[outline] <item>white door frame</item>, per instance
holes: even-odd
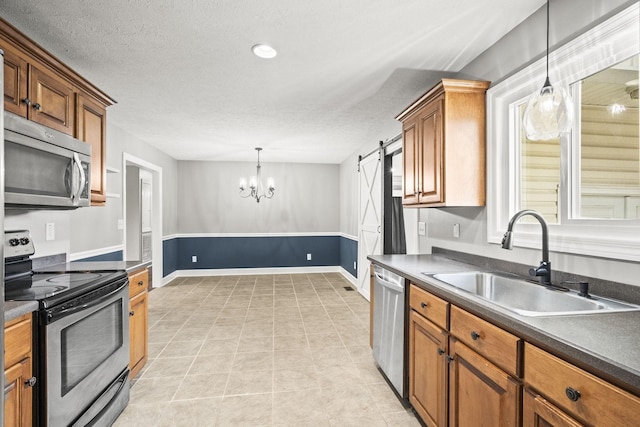
[[[162,238],[163,234],[162,213],[162,167],[156,165],[125,152],[123,154],[122,174],[122,200],[123,206],[124,228],[125,243],[123,253],[123,259],[127,261],[126,246],[127,227],[126,220],[126,184],[127,180],[126,174],[127,166],[137,166],[151,172],[153,177],[152,182],[152,217],[151,221],[152,227],[152,281],[153,287],[160,287],[163,283],[163,255]]]
[[[383,253],[382,239],[383,233],[383,194],[382,177],[383,173],[382,150],[378,149],[369,155],[360,159],[358,179],[359,185],[358,214],[358,256],[357,289],[366,299],[370,301],[370,263],[367,259],[367,255],[377,255]],[[373,245],[368,245],[366,235],[375,236]],[[376,161],[373,171],[369,174],[367,166]],[[376,220],[368,224],[362,224],[367,218]]]

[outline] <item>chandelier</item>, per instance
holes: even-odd
[[[267,189],[266,193],[261,178],[261,174],[260,155],[261,147],[256,147],[258,158],[256,169],[256,175],[249,178],[248,189],[247,188],[247,181],[243,178],[241,178],[239,187],[240,191],[240,196],[244,198],[253,197],[258,204],[263,197],[269,199],[274,196],[275,188],[275,184],[273,178],[268,178],[267,183]]]

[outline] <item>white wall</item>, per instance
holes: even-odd
[[[179,161],[178,166],[178,233],[298,233],[321,232],[337,233],[339,229],[340,194],[339,165],[328,164],[262,163],[263,183],[270,177],[274,178],[276,186],[275,197],[257,202],[253,199],[240,197],[238,188],[241,176],[247,179],[256,173],[256,162],[217,162]]]

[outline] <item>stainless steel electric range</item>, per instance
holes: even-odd
[[[36,384],[36,400],[34,417],[37,425],[53,427],[64,426],[110,426],[126,406],[129,398],[128,366],[129,360],[128,291],[128,280],[125,270],[103,271],[98,270],[48,273],[33,271],[30,256],[36,252],[28,230],[5,231],[5,300],[39,301],[39,309],[37,313],[34,347]]]

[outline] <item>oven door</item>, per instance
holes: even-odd
[[[126,278],[87,294],[44,311],[43,319],[46,345],[45,367],[46,389],[46,413],[49,427],[67,426],[86,412],[97,411],[93,402],[105,400],[99,398],[107,392],[128,367],[129,356],[128,281]]]

